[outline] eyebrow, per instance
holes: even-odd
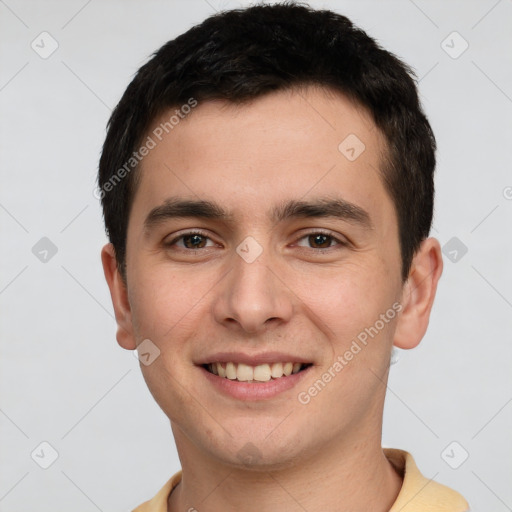
[[[203,200],[185,200],[172,197],[165,200],[164,203],[152,209],[144,220],[144,229],[147,231],[169,219],[178,218],[187,218],[192,217],[206,219],[214,219],[228,221],[232,220],[232,215],[227,212],[221,207],[214,202]]]
[[[292,200],[274,208],[272,217],[275,222],[279,222],[293,218],[320,218],[331,217],[357,224],[366,229],[373,229],[373,225],[369,213],[359,206],[340,198],[333,199],[325,198],[321,198],[310,201],[302,201]]]
[[[296,218],[324,218],[331,217],[349,222],[360,226],[366,229],[373,229],[373,224],[367,211],[357,205],[340,198],[321,198],[309,201],[291,200],[276,206],[271,212],[270,219],[275,223]],[[144,220],[144,229],[149,232],[153,228],[169,219],[194,217],[195,218],[221,220],[227,222],[233,222],[234,216],[219,205],[211,201],[205,200],[187,200],[176,197],[165,199],[164,203],[152,209]]]

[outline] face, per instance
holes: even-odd
[[[401,305],[400,253],[396,213],[379,172],[386,143],[367,113],[340,95],[313,88],[300,92],[276,92],[239,107],[222,102],[201,103],[149,152],[142,162],[141,179],[130,215],[127,239],[127,310],[120,342],[127,349],[144,342],[157,359],[141,368],[149,389],[171,422],[179,449],[194,451],[228,465],[277,466],[331,450],[344,443],[359,443],[371,438],[379,438],[387,368]],[[172,110],[155,121],[155,128],[170,117]]]

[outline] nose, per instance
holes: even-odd
[[[233,262],[231,270],[220,283],[219,295],[214,303],[214,317],[216,321],[232,329],[238,329],[251,334],[256,334],[265,330],[272,324],[279,325],[289,321],[293,311],[293,294],[284,281],[270,257],[266,257],[265,250],[256,260],[249,263],[237,254],[233,254]]]

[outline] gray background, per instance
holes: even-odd
[[[93,195],[97,163],[108,117],[136,70],[156,48],[219,9],[249,4],[214,0],[130,1],[44,1],[0,0],[0,218],[2,246],[0,253],[0,444],[0,511],[126,511],[152,496],[180,466],[168,421],[149,394],[134,355],[116,345],[113,312],[99,257],[105,239],[99,203]],[[423,473],[462,492],[475,510],[512,511],[512,381],[510,369],[512,357],[512,173],[511,169],[512,113],[512,0],[448,1],[399,0],[391,2],[363,1],[310,2],[315,7],[326,6],[343,13],[416,69],[422,100],[439,142],[434,236],[445,246],[445,266],[427,335],[417,350],[401,351],[391,373],[385,412],[383,445],[411,450]],[[44,31],[59,44],[57,50],[45,59],[39,55],[53,44]],[[46,440],[60,455],[47,470],[39,466],[53,461]]]

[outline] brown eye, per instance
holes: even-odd
[[[310,249],[325,249],[336,248],[336,246],[340,246],[339,248],[346,245],[344,241],[337,238],[329,233],[320,232],[313,232],[304,236],[299,239],[297,245],[303,247]]]
[[[200,232],[188,232],[176,237],[172,241],[163,244],[170,249],[178,248],[180,250],[188,250],[201,249],[215,246],[214,242],[210,239],[207,235]]]
[[[313,234],[308,236],[308,241],[311,247],[316,248],[327,248],[331,246],[331,243],[333,239],[331,236],[319,233],[320,234]]]
[[[191,235],[187,235],[182,237],[184,246],[187,248],[192,249],[202,248],[206,246],[206,242],[207,238],[199,234],[193,234]]]

